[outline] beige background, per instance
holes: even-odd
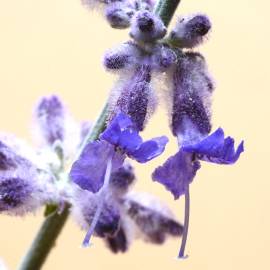
[[[221,126],[238,140],[245,138],[246,152],[235,166],[217,166],[204,164],[191,189],[192,205],[190,232],[187,249],[191,257],[185,261],[178,261],[174,259],[178,251],[179,241],[171,240],[161,247],[147,245],[139,241],[135,243],[127,254],[114,256],[105,248],[102,242],[96,239],[94,248],[84,250],[79,248],[84,235],[71,220],[64,230],[44,269],[91,269],[95,270],[112,269],[123,270],[156,269],[245,270],[258,269],[263,270],[270,269],[269,257],[270,239],[270,220],[269,205],[270,201],[269,156],[269,140],[270,136],[269,119],[269,84],[270,80],[269,67],[269,4],[267,0],[211,1],[183,0],[177,14],[200,11],[207,13],[212,19],[214,25],[210,40],[200,49],[206,56],[217,83],[213,106],[214,116],[214,128]],[[0,0],[0,116],[1,130],[8,131],[30,140],[30,123],[32,106],[39,96],[53,92],[62,96],[70,107],[77,119],[94,119],[101,107],[116,77],[104,72],[100,60],[105,49],[127,39],[126,31],[112,31],[99,16],[90,13],[81,6],[79,0]],[[32,239],[42,220],[40,212],[37,217],[13,218],[4,216],[0,216],[0,257],[4,258],[10,269],[14,269]],[[151,182],[150,175],[153,169],[175,151],[175,145],[172,140],[164,155],[146,166],[138,166],[138,190],[146,190],[159,196],[171,206],[182,220],[182,200],[176,201],[159,185]],[[165,134],[169,132],[164,108],[160,108],[145,132],[145,136]]]

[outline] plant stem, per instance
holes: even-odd
[[[157,4],[156,6],[155,13],[159,15],[159,16],[162,20],[165,26],[168,26],[172,18],[177,7],[181,0],[160,0]]]
[[[185,258],[185,248],[187,240],[189,224],[190,208],[190,199],[189,186],[188,184],[185,194],[185,211],[184,224],[184,228],[183,232],[182,241],[179,253],[178,258]]]
[[[56,240],[65,224],[68,218],[69,214],[69,205],[65,205],[63,212],[59,214],[57,211],[55,211],[47,216],[43,222],[31,246],[19,267],[18,266],[18,270],[40,270],[48,255],[51,250],[55,245]],[[95,123],[93,127],[87,136],[80,149],[79,155],[83,148],[88,142],[96,140],[99,136],[106,126],[106,122],[108,113],[108,107],[107,102]]]
[[[56,211],[48,216],[44,221],[31,246],[28,252],[18,269],[23,270],[37,270],[41,268],[47,257],[50,251],[53,247],[55,245],[55,241],[57,237],[60,233],[68,217],[69,211],[69,206],[66,206],[62,213],[60,214]]]

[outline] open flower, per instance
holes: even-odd
[[[125,161],[124,165],[119,168],[118,170],[111,174],[110,183],[105,193],[103,193],[103,207],[93,232],[95,236],[100,237],[104,240],[110,250],[114,253],[123,252],[127,251],[130,245],[135,238],[141,238],[145,241],[155,244],[162,244],[169,236],[176,237],[180,237],[184,228],[180,223],[176,221],[170,210],[156,198],[144,193],[138,193],[130,191],[135,181],[135,176],[134,171],[131,165]],[[96,209],[100,200],[99,193],[94,194],[88,191],[75,186],[74,191],[72,213],[73,218],[80,226],[84,230],[88,230],[91,226],[95,217]]]
[[[173,194],[175,199],[177,199],[183,194],[184,194],[188,186],[192,181],[196,174],[197,170],[201,167],[199,160],[207,161],[212,163],[223,164],[232,164],[236,162],[241,154],[244,150],[242,141],[235,151],[234,146],[234,140],[230,137],[225,138],[223,130],[220,128],[213,133],[197,143],[184,146],[173,156],[168,159],[164,164],[156,169],[153,174],[153,179],[162,184]]]
[[[122,165],[124,160],[127,156],[141,163],[145,163],[158,156],[163,152],[168,141],[167,137],[164,136],[155,138],[144,142],[140,136],[136,127],[130,119],[129,117],[122,113],[120,113],[112,121],[101,135],[99,141],[91,142],[87,144],[79,158],[73,165],[71,169],[70,176],[73,181],[83,189],[85,189],[94,193],[98,192],[104,183],[104,177],[109,159],[112,163],[112,172],[116,171]]]
[[[137,128],[128,116],[120,112],[111,122],[100,136],[100,141],[88,142],[78,160],[73,164],[70,172],[70,176],[73,182],[83,189],[94,193],[98,193],[97,206],[91,224],[83,242],[83,246],[88,246],[92,235],[95,231],[98,223],[103,213],[104,207],[106,203],[105,197],[109,189],[111,174],[120,168],[127,156],[141,163],[145,163],[158,156],[163,152],[168,141],[167,137],[164,136],[155,138],[144,142],[140,136]]]
[[[181,195],[185,195],[185,218],[182,244],[179,253],[179,257],[183,259],[188,231],[189,209],[190,202],[189,193],[189,185],[193,180],[201,166],[200,160],[213,163],[222,164],[232,164],[236,162],[243,151],[243,142],[235,149],[234,144],[234,140],[230,137],[225,138],[223,129],[219,128],[209,136],[211,129],[211,97],[213,90],[213,83],[210,76],[204,59],[199,53],[189,52],[182,52],[179,58],[176,66],[170,75],[170,79],[172,83],[171,92],[172,101],[171,122],[171,128],[173,135],[177,137],[180,150],[168,159],[163,165],[156,168],[152,175],[153,180],[158,182],[165,186],[165,188],[171,192],[175,199],[178,199]]]

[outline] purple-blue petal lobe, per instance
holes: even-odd
[[[168,139],[166,136],[162,136],[162,137],[153,138],[153,139],[146,141],[140,145],[140,147],[135,151],[131,153],[128,153],[129,156],[137,161],[141,163],[144,163],[149,161],[163,153],[165,149],[166,144],[168,143]]]
[[[104,183],[104,177],[107,165],[108,160],[113,157],[113,170],[116,170],[122,165],[124,158],[123,156],[115,152],[114,147],[110,144],[104,141],[96,141],[87,144],[79,158],[72,166],[70,174],[72,181],[79,185],[82,189],[90,191],[94,193],[98,192]]]
[[[138,132],[131,129],[127,130],[124,130],[121,134],[120,138],[119,139],[118,146],[126,152],[128,153],[131,152],[135,151],[142,143],[143,142],[141,137],[139,136]]]
[[[174,155],[170,157],[163,165],[156,168],[152,175],[153,180],[158,182],[165,186],[166,189],[170,191],[173,195],[175,199],[177,199],[184,194],[187,187],[192,181],[195,176],[197,171],[200,167],[200,163],[195,159],[193,154],[185,152],[181,150]]]
[[[100,139],[104,140],[113,145],[119,148],[130,157],[141,163],[145,163],[158,156],[163,152],[168,141],[167,137],[164,136],[155,138],[151,140],[144,142],[139,134],[138,130],[128,116],[120,112],[112,121],[108,126],[106,130],[101,134]]]
[[[102,139],[114,145],[118,145],[121,135],[121,133],[125,130],[132,129],[130,130],[134,129],[134,125],[131,120],[128,116],[122,113],[118,113],[116,117],[114,117],[112,121],[109,124],[104,132],[100,135],[100,139]]]
[[[207,161],[212,163],[223,164],[231,164],[235,163],[238,159],[240,155],[244,150],[244,145],[243,140],[239,145],[235,151],[234,144],[234,139],[230,137],[225,138],[223,129],[221,127],[201,141],[195,144],[191,145],[183,146],[182,150],[186,152],[194,153],[201,160]]]

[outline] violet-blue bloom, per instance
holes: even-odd
[[[185,151],[179,150],[175,155],[170,157],[163,165],[155,169],[152,176],[154,181],[158,182],[165,186],[166,189],[170,191],[173,195],[175,199],[177,199],[184,194],[188,186],[192,181],[195,176],[197,171],[200,167],[200,163],[194,159],[192,154],[184,152]]]
[[[135,126],[127,115],[119,113],[108,126],[106,130],[100,136],[100,141],[88,143],[77,161],[73,165],[70,174],[71,179],[83,189],[85,189],[94,193],[98,192],[103,185],[104,181],[104,177],[108,161],[112,158],[112,172],[116,171],[123,163],[126,156],[132,158],[141,163],[144,163],[158,156],[163,152],[168,141],[167,137],[164,136],[156,138],[143,142]]]
[[[103,185],[108,158],[114,156],[112,161],[113,165],[112,167],[113,171],[117,170],[121,166],[123,162],[123,157],[119,154],[114,152],[114,147],[110,144],[104,141],[98,141],[87,144],[82,153],[80,157],[73,165],[70,174],[71,179],[78,185],[83,189],[90,191],[94,193],[98,192]]]
[[[223,129],[219,128],[214,132],[210,135],[201,141],[195,144],[183,146],[182,150],[186,152],[195,153],[198,159],[206,161],[213,163],[222,164],[231,164],[235,163],[238,159],[240,155],[244,150],[244,146],[243,140],[239,145],[235,151],[234,146],[234,139],[230,137],[225,138]]]
[[[106,130],[101,134],[100,138],[110,143],[119,148],[123,151],[131,158],[141,163],[145,163],[162,154],[168,141],[166,136],[157,137],[150,140],[144,142],[139,134],[138,130],[129,117],[123,113],[119,113],[113,120]]]
[[[195,176],[197,171],[200,167],[200,164],[199,160],[207,161],[212,163],[223,164],[232,164],[236,162],[241,154],[244,150],[242,141],[235,151],[234,146],[234,140],[230,137],[225,138],[223,129],[219,128],[216,131],[197,143],[183,146],[176,155],[171,157],[161,166],[156,169],[153,174],[153,179],[162,184],[173,194],[175,199],[177,199],[184,194],[188,186],[192,181]]]

